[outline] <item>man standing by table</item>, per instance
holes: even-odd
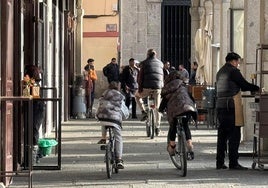
[[[224,163],[225,153],[227,146],[227,142],[228,140],[229,165],[229,169],[242,170],[246,170],[247,168],[240,165],[238,162],[239,155],[238,152],[241,136],[241,126],[245,125],[244,124],[242,111],[243,112],[242,106],[241,91],[258,91],[259,87],[248,82],[245,79],[238,68],[241,58],[237,53],[231,52],[227,54],[225,59],[226,61],[225,65],[217,72],[216,79],[216,85],[217,99],[216,103],[217,115],[219,122],[218,132],[217,147],[216,165],[216,169],[226,169],[227,167]]]

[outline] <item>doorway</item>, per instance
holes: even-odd
[[[171,64],[173,66],[177,69],[180,64],[183,64],[186,69],[190,72],[190,67],[191,61],[190,63],[191,53],[191,18],[190,14],[191,0],[164,0],[162,3],[162,51],[162,60],[168,60]]]

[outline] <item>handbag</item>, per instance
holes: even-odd
[[[120,109],[122,114],[122,118],[125,119],[127,119],[129,116],[129,110],[125,104],[125,103],[123,100],[121,103],[121,108]]]

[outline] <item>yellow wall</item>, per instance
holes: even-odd
[[[105,37],[106,38],[84,38],[83,40],[84,46],[83,51],[83,55],[85,58],[84,64],[86,64],[87,59],[91,56],[94,60],[95,58],[95,66],[97,70],[102,69],[103,67],[104,64],[105,66],[108,62],[109,64],[112,57],[116,57],[117,53],[117,48],[116,43],[118,42],[114,39]]]
[[[117,46],[119,41],[118,37],[107,37],[110,33],[106,31],[106,24],[117,24],[117,31],[119,34],[119,16],[116,11],[112,10],[113,6],[117,5],[118,0],[84,0],[82,6],[84,10],[84,15],[104,15],[106,16],[101,16],[97,18],[83,18],[83,32],[84,34],[82,47],[83,51],[82,60],[82,69],[86,65],[88,57],[95,59],[95,65],[98,76],[96,91],[96,94],[100,93],[106,88],[107,84],[106,85],[107,80],[102,74],[102,69],[113,57],[117,58]],[[97,36],[101,34],[101,37]]]

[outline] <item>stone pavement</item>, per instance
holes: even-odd
[[[188,162],[188,172],[186,177],[180,177],[176,169],[170,160],[166,150],[166,138],[168,126],[167,122],[163,121],[160,136],[153,139],[147,138],[146,136],[144,123],[137,120],[133,121],[132,120],[124,121],[123,126],[124,154],[125,170],[120,170],[118,174],[113,174],[111,179],[107,179],[104,158],[104,151],[101,151],[99,145],[96,144],[101,135],[99,123],[93,119],[85,120],[73,120],[62,124],[62,170],[34,170],[33,175],[33,188],[42,188],[55,187],[59,188],[68,187],[109,187],[128,188],[173,187],[191,187],[195,188],[220,187],[268,187],[268,171],[256,169],[250,169],[246,171],[224,170],[215,170],[215,163],[216,141],[216,130],[208,129],[204,125],[200,125],[198,129],[191,127],[194,144],[195,159]],[[22,187],[27,187],[27,179],[15,177],[11,188]],[[241,143],[240,152],[252,153],[252,143]],[[252,163],[252,157],[240,157],[240,163],[245,166],[251,167]]]

